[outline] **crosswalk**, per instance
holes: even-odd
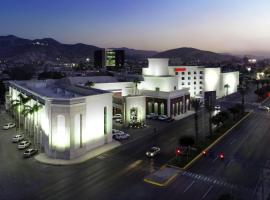
[[[210,183],[211,184],[218,185],[222,187],[226,187],[232,189],[237,189],[238,187],[237,185],[231,184],[227,182],[220,179],[218,179],[215,177],[206,176],[201,174],[197,174],[192,172],[184,171],[181,175],[190,177],[191,178],[196,179],[201,181]]]

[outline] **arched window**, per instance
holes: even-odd
[[[158,114],[158,103],[156,101],[154,104],[154,113],[157,114]]]
[[[164,103],[161,103],[160,106],[160,114],[162,115],[166,114],[164,112]]]
[[[65,149],[68,145],[69,147],[69,134],[66,133],[66,127],[65,116],[62,115],[58,115],[57,118],[57,122],[56,133],[54,133],[53,138],[53,145],[58,149]]]

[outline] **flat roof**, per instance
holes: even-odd
[[[87,96],[95,95],[104,93],[108,93],[107,91],[99,90],[100,89],[89,88],[72,85],[70,83],[67,79],[62,79],[58,80],[40,80],[18,81],[10,81],[9,83],[19,89],[25,90],[30,93],[34,93],[39,95],[40,96],[50,98],[69,99]]]

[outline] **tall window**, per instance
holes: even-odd
[[[104,135],[106,135],[108,130],[107,129],[108,120],[106,119],[108,118],[107,115],[107,107],[104,107]]]
[[[74,143],[75,149],[82,148],[82,114],[76,114],[74,120]]]

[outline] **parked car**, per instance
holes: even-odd
[[[164,121],[168,119],[169,117],[166,115],[160,115],[158,118],[158,120]]]
[[[16,143],[24,139],[24,135],[22,134],[18,134],[14,136],[13,135],[12,142]]]
[[[4,131],[5,130],[7,130],[15,127],[17,125],[14,123],[9,123],[3,126]]]
[[[37,149],[30,148],[26,150],[23,155],[24,158],[28,158],[36,154],[38,151]]]
[[[169,117],[163,121],[170,122],[174,121],[174,119],[170,117]]]
[[[30,146],[31,144],[31,142],[26,140],[22,140],[18,145],[18,149],[24,149]]]
[[[112,129],[112,135],[119,134],[125,134],[123,131],[115,129]]]
[[[116,120],[115,118],[115,122],[120,123],[122,123],[122,119],[121,118],[117,118]]]
[[[119,132],[114,134],[113,135],[113,139],[118,140],[122,140],[127,139],[131,136],[128,134],[123,132]]]
[[[154,157],[158,154],[160,153],[160,148],[158,147],[151,147],[149,151],[146,152],[146,156],[149,157]]]
[[[266,106],[260,106],[258,107],[260,110],[264,110],[269,112],[270,110],[270,108]]]
[[[158,114],[154,113],[148,113],[150,114],[146,115],[146,118],[149,119],[157,119],[158,118]]]
[[[122,119],[122,114],[115,114],[113,117],[113,119]]]
[[[214,110],[220,110],[221,108],[221,106],[220,105],[216,105],[214,108],[216,109]]]

